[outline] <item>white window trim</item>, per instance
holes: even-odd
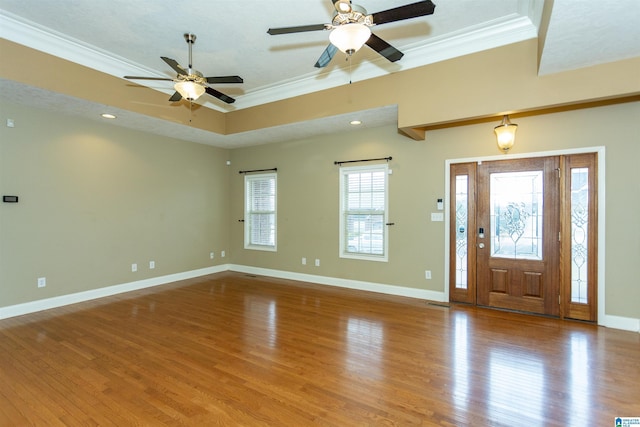
[[[382,262],[388,262],[388,247],[389,235],[387,226],[389,215],[389,169],[387,164],[379,164],[377,165],[371,165],[344,167],[340,167],[339,210],[339,257],[342,258]],[[350,173],[369,171],[373,170],[383,170],[385,179],[385,200],[383,226],[383,255],[365,254],[358,254],[350,253],[345,250],[346,246],[346,242],[344,206],[345,197],[344,196],[345,176]]]
[[[277,248],[278,220],[277,215],[277,195],[278,191],[277,180],[277,173],[267,173],[263,174],[259,174],[245,175],[244,184],[244,249],[267,251],[276,252]],[[274,245],[259,245],[250,243],[251,229],[251,225],[249,211],[249,200],[248,183],[252,180],[261,179],[265,179],[268,178],[273,178],[275,185],[275,195],[274,206],[275,204],[274,219],[275,226],[274,235]]]

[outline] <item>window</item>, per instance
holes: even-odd
[[[387,213],[388,199],[387,188],[388,166],[385,164],[373,166],[349,167],[341,168],[340,173],[340,256],[346,258],[352,258],[381,261],[387,261]]]
[[[276,201],[277,177],[275,173],[268,174],[250,175],[245,176],[245,249],[251,249],[272,251],[276,251],[276,237],[277,233],[276,210]]]

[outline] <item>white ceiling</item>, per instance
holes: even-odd
[[[118,77],[129,75],[174,77],[175,73],[159,58],[167,55],[186,67],[189,51],[182,35],[188,31],[198,36],[193,49],[193,67],[207,76],[238,75],[244,78],[244,84],[214,85],[216,89],[236,98],[236,103],[229,105],[205,95],[197,102],[220,111],[231,111],[346,84],[351,80],[358,81],[536,37],[541,27],[546,34],[539,72],[543,75],[633,57],[640,56],[640,0],[554,0],[549,18],[543,18],[544,0],[432,0],[437,6],[433,15],[373,27],[373,32],[406,54],[399,62],[391,63],[367,47],[355,53],[350,65],[339,51],[326,69],[315,69],[313,65],[328,43],[328,32],[322,31],[272,36],[266,34],[267,28],[326,23],[331,21],[332,5],[330,0],[212,0],[200,2],[145,0],[113,0],[102,2],[83,0],[0,0],[0,36],[7,39]],[[222,147],[234,147],[316,135],[350,128],[347,122],[351,115],[327,118],[263,130],[234,135],[219,135],[126,111],[116,111],[119,125]],[[25,88],[13,82],[0,79],[0,92],[3,99],[51,108],[71,114],[91,117],[109,107],[34,88]],[[395,106],[361,113],[364,126],[377,126],[395,123],[398,114]],[[410,3],[414,0],[360,0],[360,4],[372,13]],[[173,92],[171,82],[138,82],[168,94],[167,99]]]

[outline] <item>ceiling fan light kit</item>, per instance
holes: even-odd
[[[276,35],[323,30],[330,30],[330,43],[316,62],[315,67],[320,68],[327,66],[337,51],[340,50],[350,56],[357,51],[365,44],[377,52],[391,62],[398,61],[404,54],[371,32],[371,27],[379,25],[433,14],[436,6],[429,0],[424,0],[372,14],[368,14],[364,7],[354,4],[349,0],[331,0],[335,10],[331,23],[318,24],[277,28],[271,28],[266,32],[271,35]]]
[[[351,55],[359,50],[371,36],[371,30],[365,24],[353,23],[351,24],[342,25],[333,29],[329,35],[330,42],[340,50],[348,55]]]
[[[229,104],[235,102],[235,99],[212,88],[208,85],[215,83],[217,84],[226,83],[243,83],[243,78],[236,76],[204,77],[202,73],[192,68],[192,46],[195,42],[196,38],[195,34],[185,33],[184,38],[188,45],[189,51],[189,62],[187,68],[182,67],[178,62],[173,59],[166,57],[161,57],[162,60],[174,70],[177,74],[175,78],[144,77],[132,76],[123,76],[127,79],[138,80],[153,80],[170,81],[174,82],[174,88],[176,91],[168,100],[172,102],[177,102],[184,98],[191,103],[196,100],[205,93]]]
[[[184,99],[192,102],[196,100],[205,93],[205,88],[200,84],[198,84],[192,81],[182,81],[175,83],[174,88]]]

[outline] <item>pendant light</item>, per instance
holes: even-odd
[[[510,122],[508,115],[504,115],[501,124],[495,127],[494,130],[497,140],[497,144],[500,150],[506,153],[512,148],[515,143],[515,136],[517,129],[518,125]]]

